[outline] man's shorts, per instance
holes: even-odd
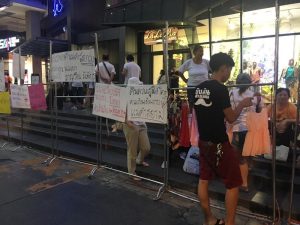
[[[216,144],[212,144],[208,142],[199,141],[200,154],[200,180],[211,180],[217,177],[221,178],[226,188],[229,189],[241,186],[242,184],[242,180],[240,171],[239,162],[238,156],[236,152],[229,142],[222,143],[222,148],[223,154],[219,162],[218,167],[216,167],[216,163],[217,159],[216,154],[217,149],[216,148]]]

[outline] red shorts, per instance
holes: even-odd
[[[216,144],[211,145],[206,142],[201,141],[199,142],[200,154],[200,180],[211,180],[215,178],[215,176],[220,177],[225,185],[226,188],[229,189],[241,186],[242,185],[242,181],[240,169],[238,156],[236,152],[229,142],[222,143],[222,148],[223,154],[219,162],[218,167],[216,167],[216,159],[217,161],[216,153],[217,149],[216,148]]]

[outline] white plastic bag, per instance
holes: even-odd
[[[199,175],[199,148],[194,146],[191,146],[189,150],[187,155],[183,166],[183,170],[187,173],[198,175]]]
[[[282,161],[286,162],[288,157],[289,151],[289,147],[282,145],[278,146],[276,146],[276,160],[281,161]],[[268,159],[272,159],[272,153],[268,153],[270,154],[264,154],[264,158]]]

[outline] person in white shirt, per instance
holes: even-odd
[[[111,84],[112,80],[113,80],[116,73],[114,65],[109,62],[109,55],[107,54],[103,54],[102,58],[102,62],[101,62],[97,65],[96,65],[95,69],[96,75],[97,75],[99,79],[98,79],[100,83],[102,83]]]
[[[195,45],[193,49],[193,53],[194,57],[191,59],[186,60],[180,67],[177,72],[180,77],[181,77],[183,81],[187,83],[187,87],[191,88],[187,90],[188,98],[190,109],[191,110],[194,102],[195,88],[199,85],[204,81],[208,80],[208,75],[210,70],[209,61],[205,59],[203,59],[203,47],[199,45]],[[182,74],[187,71],[189,76],[188,79]]]
[[[123,68],[122,75],[125,77],[124,84],[126,84],[128,83],[128,79],[132,77],[135,77],[139,79],[141,78],[141,69],[139,65],[134,62],[134,57],[130,54],[126,57],[127,63],[125,63]]]

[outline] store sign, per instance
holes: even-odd
[[[148,45],[152,45],[158,43],[162,43],[163,34],[165,29],[164,30],[160,29],[156,30],[149,30],[145,31],[144,38],[144,44]],[[174,27],[169,27],[168,30],[168,42],[170,42],[174,40],[177,40],[178,32],[178,28]]]
[[[62,11],[64,7],[61,1],[63,0],[53,0],[53,16],[58,16]]]
[[[21,40],[16,37],[9,37],[11,38],[1,39],[0,40],[0,49],[7,49],[9,51],[10,48],[12,47],[16,47],[17,43],[21,42],[19,41]]]

